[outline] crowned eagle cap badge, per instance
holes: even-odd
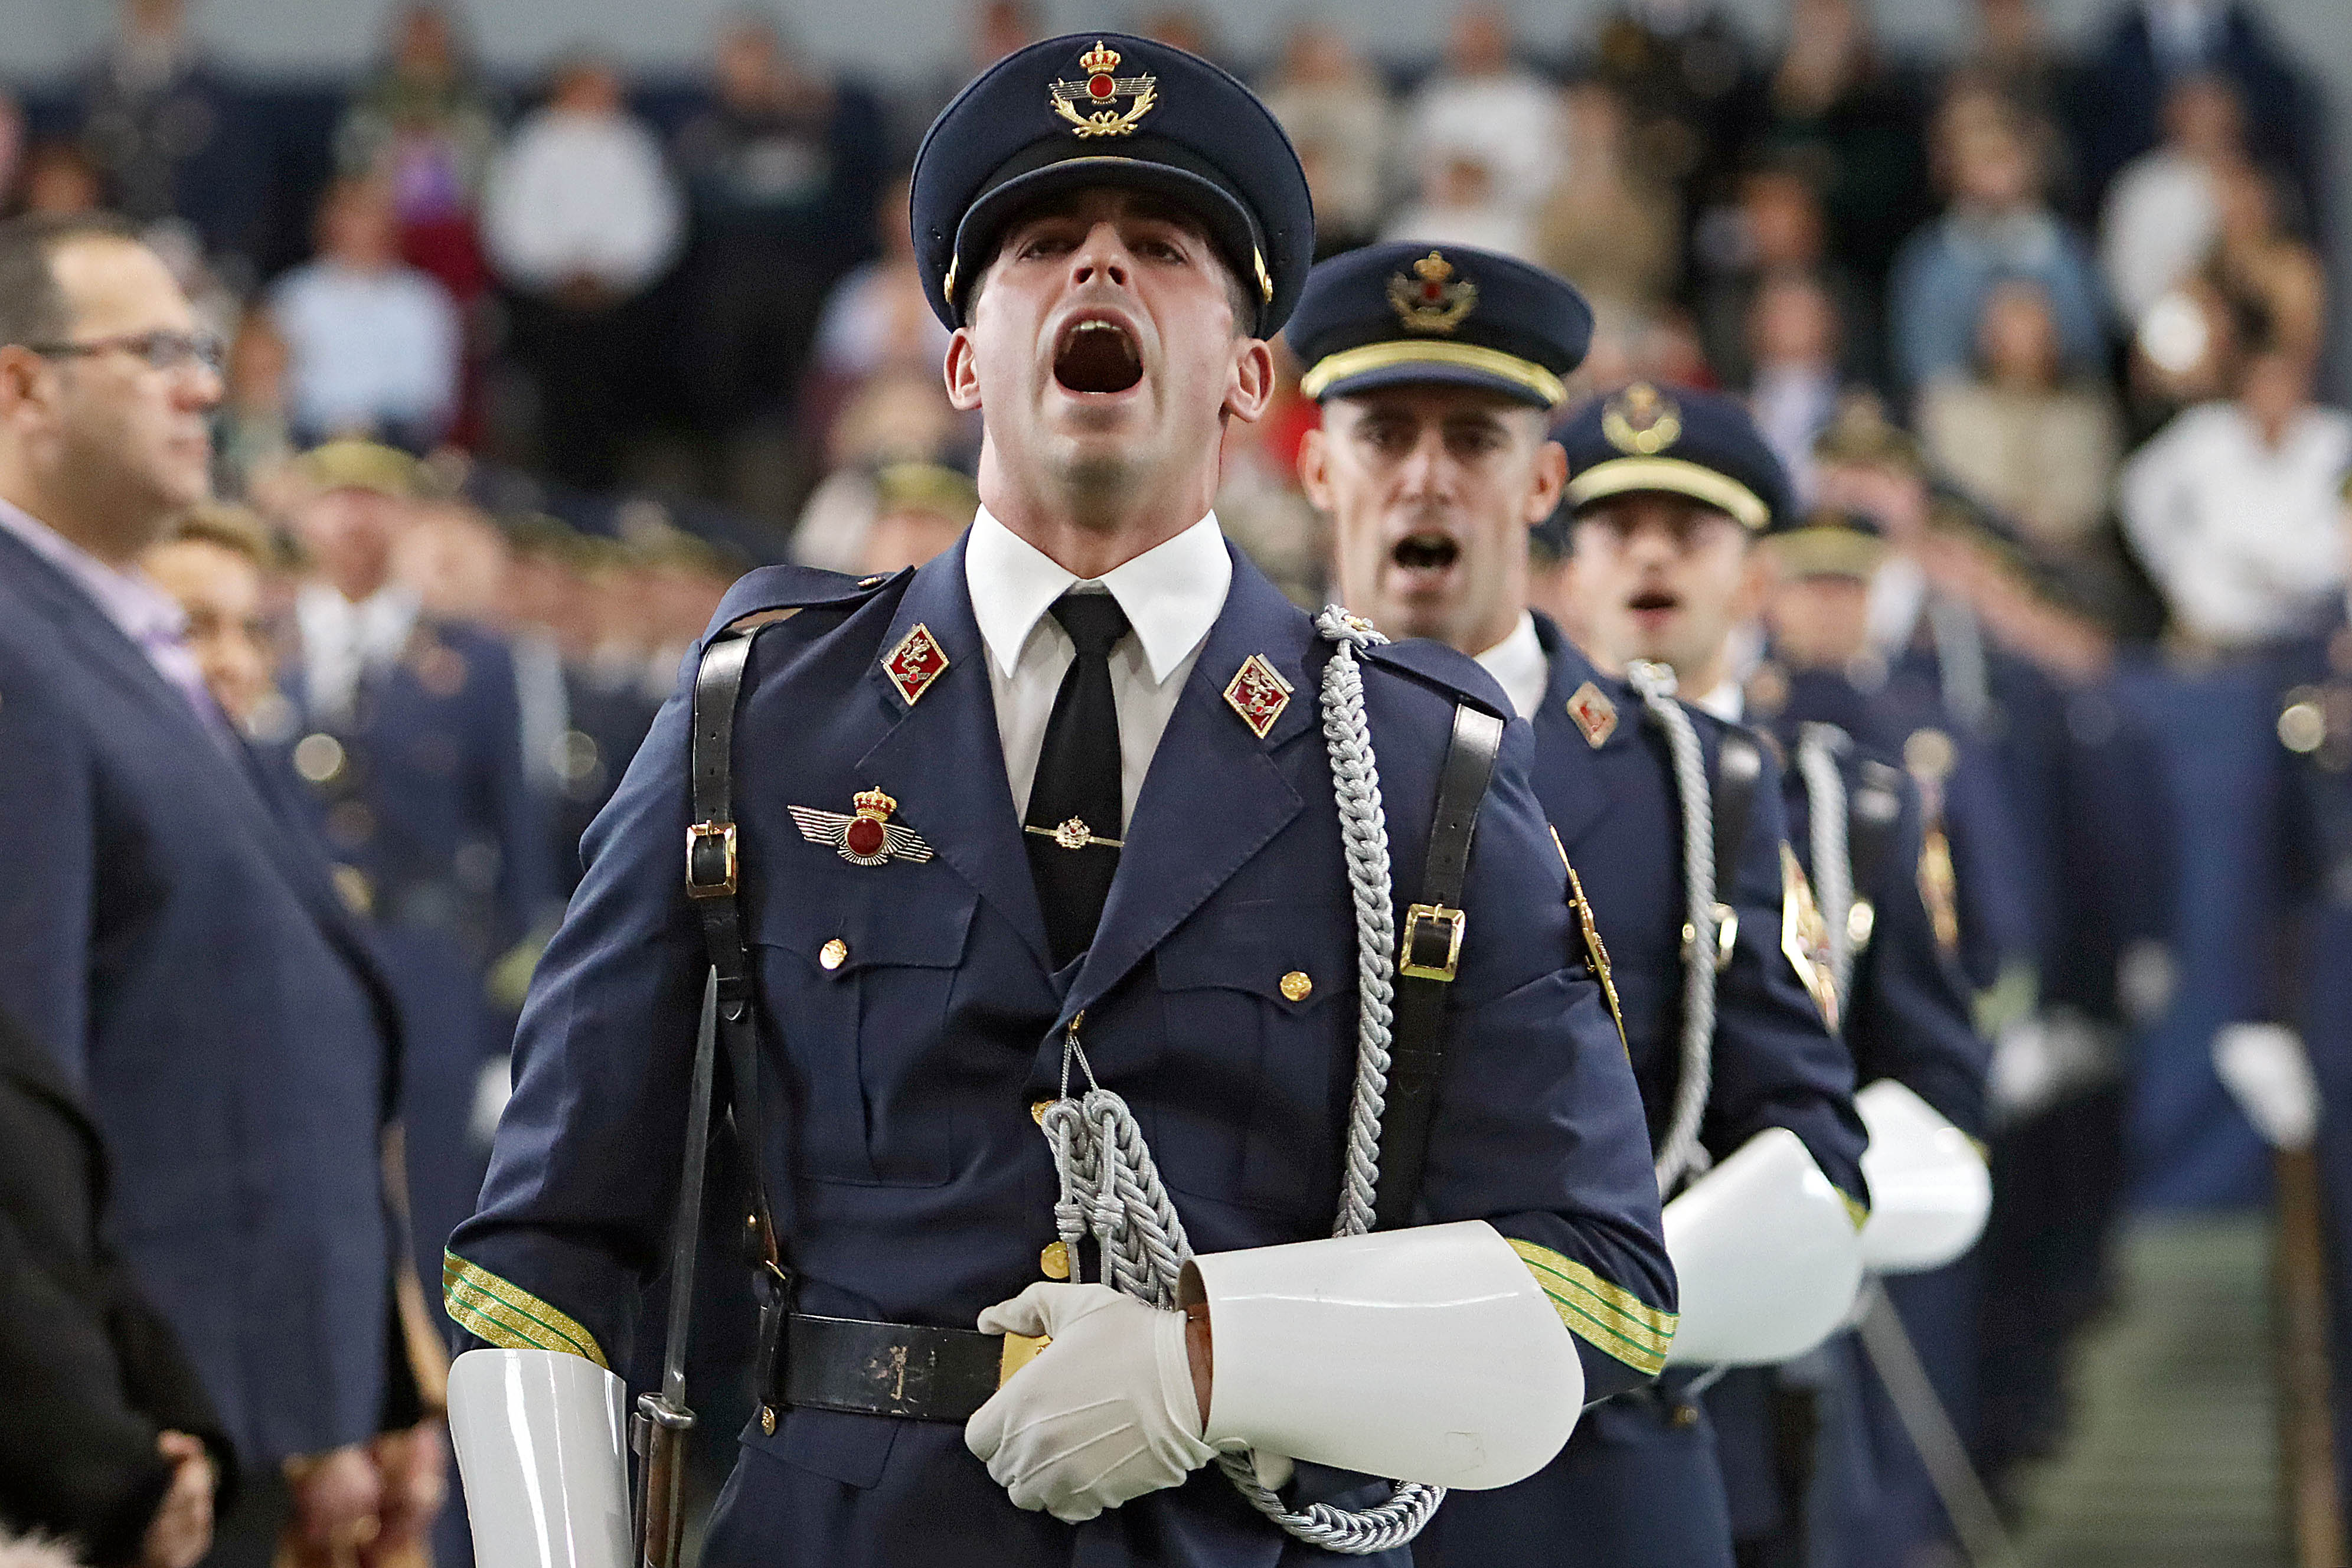
[[[917,864],[930,860],[934,853],[930,846],[911,829],[888,821],[898,803],[880,789],[868,789],[853,796],[854,816],[798,805],[787,807],[802,836],[811,843],[834,848],[843,858],[861,867],[881,866],[897,858]]]
[[[1683,432],[1679,408],[1671,398],[1649,383],[1636,382],[1615,394],[1602,408],[1602,436],[1620,451],[1637,456],[1653,456],[1673,446]]]
[[[1122,77],[1116,73],[1123,57],[1099,40],[1077,59],[1082,75],[1076,81],[1057,79],[1048,86],[1048,101],[1053,111],[1069,123],[1073,134],[1084,139],[1128,135],[1157,104],[1158,79],[1147,71]]]
[[[1468,278],[1456,278],[1454,268],[1435,249],[1412,265],[1412,279],[1401,272],[1392,274],[1388,283],[1388,300],[1404,327],[1412,331],[1452,333],[1476,305],[1479,289]]]

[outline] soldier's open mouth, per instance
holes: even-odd
[[[1459,558],[1459,545],[1452,537],[1440,533],[1423,533],[1406,536],[1392,549],[1392,561],[1399,566],[1407,570],[1442,570],[1452,565]]]
[[[1113,321],[1089,319],[1077,321],[1063,331],[1054,363],[1055,378],[1063,387],[1073,392],[1113,394],[1127,391],[1139,381],[1143,373],[1139,350],[1129,332]]]
[[[1634,595],[1628,601],[1628,608],[1636,614],[1670,612],[1678,608],[1680,604],[1678,596],[1663,591],[1652,590]]]

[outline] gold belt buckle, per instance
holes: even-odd
[[[1435,904],[1416,904],[1409,906],[1397,971],[1402,976],[1448,982],[1455,978],[1466,925],[1466,913],[1460,910]],[[1415,955],[1423,923],[1446,930],[1448,949],[1443,961],[1433,964],[1416,962]]]
[[[1050,1336],[1028,1336],[1007,1332],[1003,1336],[1003,1345],[1000,1364],[999,1384],[1000,1388],[1053,1342]]]
[[[736,824],[730,822],[697,822],[688,827],[687,863],[687,890],[690,899],[732,896],[737,891],[739,865]],[[724,877],[721,882],[712,883],[698,880],[695,855],[703,841],[716,839],[722,845],[724,859]]]

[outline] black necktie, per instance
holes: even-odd
[[[1118,721],[1108,655],[1130,625],[1116,600],[1108,593],[1072,594],[1056,600],[1050,611],[1076,644],[1076,654],[1059,687],[1044,739],[1024,822],[1024,839],[1056,969],[1086,951],[1093,940],[1119,858],[1123,809],[1122,764]]]

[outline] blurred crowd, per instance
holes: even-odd
[[[763,11],[719,26],[698,79],[638,80],[586,50],[527,83],[497,79],[471,58],[461,5],[394,3],[376,65],[340,92],[242,83],[205,53],[182,0],[122,0],[115,37],[79,79],[0,93],[0,213],[127,215],[196,308],[197,333],[141,353],[212,360],[226,393],[213,416],[213,501],[186,513],[143,568],[183,608],[201,679],[321,836],[342,902],[382,931],[408,1035],[401,1085],[414,1254],[429,1260],[473,1201],[505,1085],[505,1039],[537,953],[579,873],[578,848],[730,582],[757,562],[789,559],[863,575],[920,563],[953,543],[977,510],[977,419],[950,408],[907,223],[905,173],[923,128],[964,79],[1045,30],[1024,0],[974,0],[961,67],[886,92],[818,65]],[[1297,142],[1314,194],[1320,255],[1385,238],[1492,247],[1556,269],[1592,301],[1600,327],[1570,405],[1641,379],[1742,395],[1808,500],[1870,513],[1897,549],[1858,618],[1964,605],[1971,630],[2068,699],[2098,687],[2133,644],[2194,669],[2319,628],[2342,612],[2352,419],[2317,400],[2328,317],[2317,93],[2247,0],[2120,0],[2081,50],[2053,45],[2035,0],[1973,0],[1968,47],[1935,64],[1892,58],[1874,43],[1866,0],[1789,0],[1784,37],[1767,47],[1697,0],[1627,0],[1559,58],[1526,47],[1502,5],[1461,0],[1435,60],[1370,58],[1335,11],[1297,22],[1272,59],[1235,58],[1200,14],[1173,8],[1127,25],[1221,61],[1259,89]],[[1291,363],[1270,416],[1231,430],[1217,518],[1301,604],[1329,596],[1329,539],[1295,477],[1298,445],[1318,416]],[[2168,983],[2113,962],[2087,1008],[2115,1026],[2152,1016]],[[2061,700],[2049,757],[2098,743],[2098,702]],[[2046,1447],[2050,1413],[2016,1415],[2018,1451]],[[1940,695],[1964,721],[1983,716],[1962,670]],[[2121,1176],[2106,1175],[2086,1227],[2092,1252]],[[2100,1280],[2044,1315],[2079,1323]],[[1979,976],[1997,1033],[2001,972]]]

